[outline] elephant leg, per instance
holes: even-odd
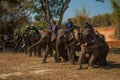
[[[96,60],[98,60],[100,55],[99,56],[100,52],[99,48],[97,48],[92,50],[93,52],[91,54],[88,65],[88,68],[93,68],[93,64],[94,65]]]
[[[71,50],[71,63],[74,64],[75,64],[76,58],[78,61],[76,54],[75,53],[76,47],[75,46],[77,45],[73,45],[70,50]],[[73,48],[73,46],[74,46],[74,47]]]
[[[67,50],[63,50],[63,55],[61,55],[65,61],[68,61],[68,55]]]
[[[77,69],[81,69],[82,67],[82,58],[83,56],[80,52],[79,57],[77,67]]]
[[[86,48],[85,47],[81,47],[81,51],[80,52],[78,61],[78,65],[77,69],[81,69],[82,67],[83,58],[84,58],[86,52]]]
[[[75,62],[75,49],[74,48],[70,48],[70,60],[69,60],[71,64],[74,64]]]
[[[48,57],[49,53],[50,50],[48,46],[47,45],[43,58],[42,63],[46,63],[46,58]]]
[[[33,49],[34,53],[34,56],[37,56],[36,47],[37,49],[36,45]]]
[[[37,49],[37,56],[39,57],[43,56],[41,54],[41,48],[38,44]]]
[[[105,59],[99,59],[99,61],[98,61],[100,66],[102,66],[107,64],[107,60]]]
[[[92,54],[90,60],[89,58],[88,69],[93,68],[94,63],[95,59],[95,56],[93,55]]]
[[[68,55],[68,59],[71,64],[71,49],[68,49],[70,48],[66,45]]]
[[[53,52],[52,49],[49,53],[52,58],[53,56]]]
[[[55,62],[59,62],[57,60],[57,54],[56,51],[54,56]]]
[[[32,56],[33,49],[32,48],[29,52],[29,56]]]
[[[57,62],[61,61],[59,59],[61,52],[61,51],[63,47],[61,44],[61,40],[60,37],[57,37],[56,44],[57,57]]]
[[[25,44],[24,50],[26,55],[28,55],[27,48],[28,48],[28,44]]]
[[[73,50],[71,54],[71,60],[72,58],[71,63],[74,64],[75,64],[75,51]]]

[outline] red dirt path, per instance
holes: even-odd
[[[113,37],[115,30],[115,28],[113,27],[102,27],[104,28],[98,27],[100,28],[96,28],[94,29],[98,31],[105,36],[107,42],[108,41],[115,41],[117,40]]]

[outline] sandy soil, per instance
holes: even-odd
[[[72,65],[67,62],[62,61],[64,62],[56,63],[54,62],[54,58],[52,57],[48,57],[47,62],[46,64],[41,64],[42,58],[43,57],[33,57],[35,56],[30,57],[24,53],[16,53],[10,50],[0,51],[0,80],[120,80],[120,48],[111,48],[107,57],[108,65],[100,67],[100,66],[95,67],[97,68],[91,69],[87,69],[87,66],[89,65],[85,64],[83,65],[83,69],[79,70],[76,70],[77,65]],[[114,29],[110,27],[106,28],[97,28],[97,30],[101,33],[105,35],[107,41],[114,41],[116,40],[112,37],[114,32]]]
[[[113,37],[115,32],[115,28],[113,27],[104,27],[106,28],[102,27],[104,28],[98,27],[100,28],[96,28],[94,29],[98,31],[105,36],[107,42],[108,41],[115,41],[117,40]]]
[[[108,61],[108,65],[100,67],[101,66],[96,66],[96,68],[92,69],[87,69],[88,64],[83,64],[83,69],[79,70],[76,70],[77,65],[72,65],[67,62],[63,62],[57,63],[54,62],[54,58],[52,57],[48,57],[47,62],[46,64],[41,64],[41,62],[42,58],[34,57],[35,56],[29,57],[30,56],[23,54],[25,53],[17,53],[10,51],[1,51],[0,54],[0,80],[119,80],[120,78],[120,49],[111,49],[109,52],[107,59]]]

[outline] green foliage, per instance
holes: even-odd
[[[37,16],[36,15],[35,20],[39,21],[37,20],[43,21],[44,20],[49,27],[52,26],[52,22],[57,20],[58,22],[58,26],[61,27],[63,17],[64,13],[68,7],[68,3],[69,4],[71,0],[29,0],[29,2],[31,6],[32,11],[35,13],[36,13]],[[41,18],[36,17],[39,16]]]
[[[65,1],[65,0],[48,0],[48,3],[49,3],[49,11],[51,16],[54,20],[55,18],[59,18],[60,17],[60,11]],[[44,19],[45,20],[45,9],[47,8],[45,7],[45,1],[44,0],[31,0],[29,2],[31,4],[31,6],[34,13],[37,13],[37,16],[39,16],[40,17],[40,19]],[[36,18],[36,17],[35,18]],[[36,20],[36,19],[35,19]]]
[[[111,0],[111,2],[113,10],[113,15],[114,25],[116,26],[116,30],[115,34],[116,38],[120,40],[120,0]]]
[[[112,16],[111,18],[112,14],[104,14],[102,15],[98,15],[91,18],[90,19],[90,23],[94,25],[96,27],[100,27],[100,26],[104,27],[107,26],[111,26],[112,24]]]
[[[112,25],[112,16],[111,18],[112,14],[108,14],[98,15],[91,18],[89,18],[89,13],[85,6],[83,6],[83,7],[79,12],[77,9],[76,14],[76,15],[77,16],[73,17],[73,20],[74,24],[78,25],[82,27],[85,22],[88,22],[94,26],[94,27],[103,26],[103,27]]]
[[[26,0],[1,0],[0,3],[0,24],[2,27],[1,31],[3,32],[1,33],[8,34],[13,34],[15,29],[17,28],[20,29],[20,27],[24,24],[29,21],[28,8],[29,10],[28,5]]]
[[[79,11],[80,10],[76,10],[76,16],[72,19],[75,25],[78,25],[82,27],[82,26],[84,23],[89,21],[88,15],[89,17],[89,13],[86,9],[86,6],[83,6],[81,10]]]
[[[37,28],[41,30],[45,29],[49,28],[48,27],[45,22],[40,21],[42,22],[37,22],[37,20],[34,24]]]

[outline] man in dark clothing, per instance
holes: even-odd
[[[53,26],[50,28],[50,32],[56,35],[57,35],[57,33],[59,29],[57,25],[56,26],[56,22],[53,22]]]
[[[67,23],[65,24],[65,28],[68,33],[74,32],[73,31],[73,27],[74,29],[73,21],[72,23],[71,19],[68,19]]]
[[[33,25],[31,25],[31,30],[34,30],[35,31],[38,38],[41,38],[41,35],[38,29],[36,29],[38,28]]]
[[[40,38],[41,38],[41,35],[38,29],[36,29],[38,28],[33,25],[29,26],[27,26],[24,33],[28,33],[30,30],[34,30],[35,32],[37,37]]]
[[[72,21],[70,20],[72,19],[68,19],[66,25],[65,23],[65,28],[67,36],[70,36],[71,32],[74,39],[75,36],[73,30],[74,29],[74,25]]]

